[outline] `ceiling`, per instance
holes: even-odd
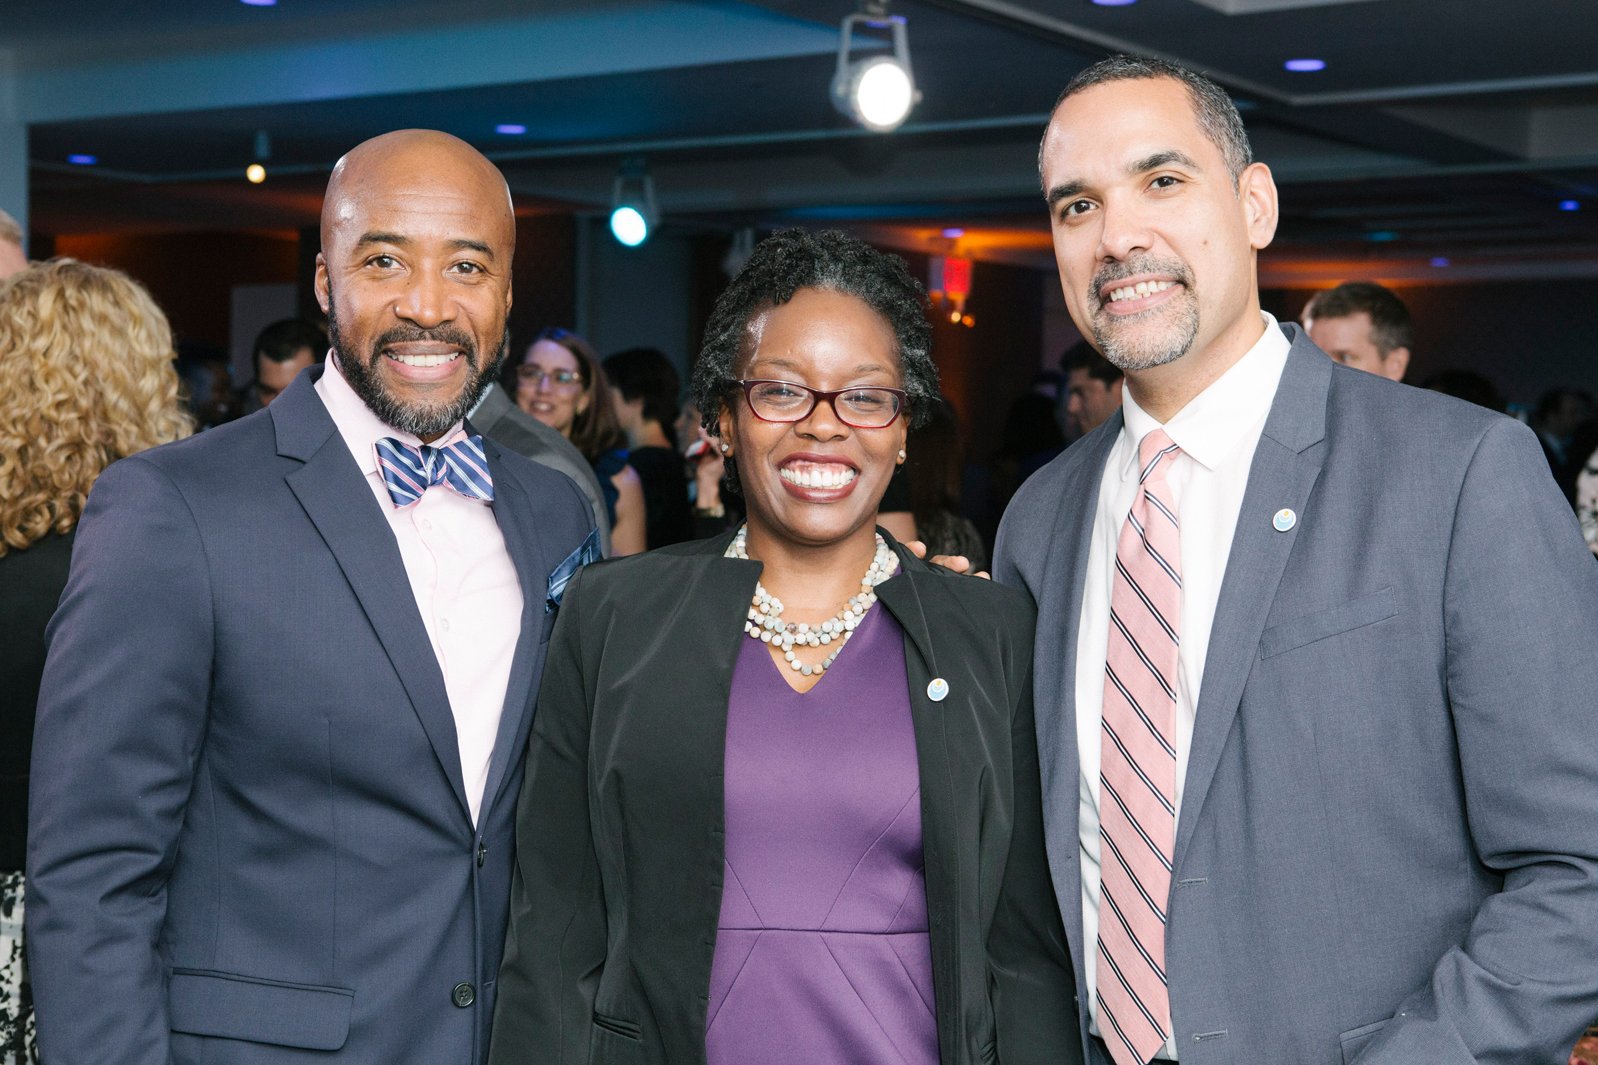
[[[180,229],[283,229],[313,224],[328,170],[342,152],[372,134],[412,125],[446,129],[476,144],[500,164],[524,209],[605,210],[620,161],[645,157],[669,225],[718,229],[836,221],[900,246],[938,248],[945,227],[962,227],[961,248],[983,258],[1047,266],[1048,238],[1035,179],[1037,141],[1056,94],[1077,70],[1113,50],[1161,54],[1210,73],[1237,96],[1259,158],[1271,165],[1283,190],[1283,225],[1263,267],[1266,284],[1310,284],[1355,272],[1394,281],[1598,276],[1598,19],[1590,0],[1145,0],[1115,8],[1078,0],[894,0],[891,11],[906,16],[921,104],[897,133],[868,134],[834,112],[827,96],[847,0],[599,0],[577,4],[544,0],[280,0],[271,8],[224,0],[0,0],[0,113],[28,125],[32,227],[42,233]],[[270,137],[267,183],[243,181],[260,130]],[[1326,61],[1319,73],[1288,73],[1284,61],[1309,56]],[[68,163],[79,152],[97,157],[94,167]],[[526,133],[496,133],[500,123],[525,125]]]

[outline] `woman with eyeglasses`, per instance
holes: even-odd
[[[523,411],[560,432],[581,452],[595,471],[606,503],[611,526],[611,556],[636,554],[646,549],[646,509],[641,480],[629,463],[624,435],[617,420],[609,386],[597,353],[581,335],[553,326],[540,332],[517,367],[516,403]]]
[[[1044,854],[1031,692],[1033,609],[1019,592],[920,563],[876,526],[878,504],[920,410],[937,392],[924,294],[900,261],[839,233],[786,230],[764,241],[715,305],[693,379],[695,398],[747,504],[747,524],[725,535],[587,567],[567,585],[550,647],[519,812],[517,866],[491,1046],[491,1065],[705,1062],[709,1065],[966,1065],[1080,1062],[1074,980]]]

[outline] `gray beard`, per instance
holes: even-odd
[[[1147,370],[1177,361],[1188,353],[1196,337],[1199,326],[1198,308],[1191,299],[1185,299],[1179,315],[1173,323],[1171,333],[1164,338],[1136,340],[1118,335],[1105,327],[1101,319],[1095,319],[1092,327],[1095,340],[1105,358],[1124,373]]]
[[[1107,264],[1096,273],[1092,281],[1091,300],[1097,311],[1091,323],[1094,338],[1103,356],[1124,373],[1147,370],[1174,362],[1187,354],[1196,338],[1199,327],[1199,312],[1191,272],[1180,259],[1166,259],[1143,255],[1122,263]],[[1156,313],[1174,315],[1164,336],[1138,341],[1134,341],[1110,328],[1097,294],[1114,282],[1146,273],[1166,273],[1184,286],[1176,308],[1162,308]]]
[[[389,330],[375,340],[370,355],[364,360],[345,339],[337,317],[333,295],[329,291],[328,320],[330,341],[342,375],[365,404],[383,423],[396,430],[424,439],[440,436],[466,417],[495,379],[505,356],[509,339],[508,328],[492,358],[483,363],[471,337],[452,325],[431,330],[401,327]],[[463,389],[453,400],[435,403],[404,402],[386,391],[374,367],[383,347],[391,343],[416,340],[440,341],[458,346],[468,363],[469,374]]]

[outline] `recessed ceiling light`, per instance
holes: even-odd
[[[954,227],[942,229],[942,237],[953,239],[963,237],[966,231],[962,228]]]
[[[1289,59],[1284,64],[1284,69],[1290,72],[1316,72],[1324,70],[1327,64],[1324,60],[1317,58],[1303,57]]]
[[[1580,210],[1581,206],[1579,200],[1569,199],[1559,202],[1559,208],[1561,211],[1572,212]]]
[[[502,123],[495,126],[496,133],[507,135],[522,135],[526,133],[527,129],[526,125],[517,123]]]
[[[276,6],[278,0],[241,0],[241,2],[247,6],[260,7],[267,7]]]
[[[1398,240],[1400,236],[1399,232],[1388,230],[1379,230],[1368,233],[1366,239],[1372,242],[1384,243]]]
[[[1446,257],[1433,257],[1430,261],[1431,266],[1437,268],[1445,268],[1451,266],[1451,260]]]
[[[71,154],[66,157],[68,162],[75,165],[88,166],[96,165],[98,161],[97,156],[90,154]]]
[[[1096,6],[1106,6],[1111,7],[1128,6],[1137,2],[1137,0],[1090,0]]]
[[[266,179],[266,169],[259,163],[252,163],[246,169],[245,174],[247,181],[253,184],[262,184]]]

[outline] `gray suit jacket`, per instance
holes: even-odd
[[[474,428],[521,455],[561,473],[572,479],[588,500],[595,524],[600,533],[602,553],[608,556],[610,551],[610,530],[607,511],[599,483],[593,469],[578,449],[556,430],[546,425],[517,407],[503,389],[496,383],[491,384],[470,416]]]
[[[265,1065],[295,1061],[462,1063],[484,1060],[511,885],[514,807],[553,613],[546,607],[549,576],[591,531],[586,504],[568,479],[484,441],[497,495],[492,506],[523,589],[524,614],[477,824],[469,814],[449,696],[388,521],[312,386],[319,367],[307,371],[265,411],[112,465],[95,484],[78,530],[68,585],[51,627],[33,754],[27,935],[41,1051],[55,1065]]]
[[[1294,343],[1253,463],[1216,611],[1180,815],[1167,930],[1167,961],[1178,1052],[1184,1065],[1563,1063],[1581,1028],[1598,1016],[1598,572],[1529,430],[1487,410],[1337,366],[1292,326],[1281,327]],[[1011,505],[998,535],[996,578],[1029,589],[1039,606],[1036,707],[1050,866],[1082,987],[1083,942],[1078,839],[1078,756],[1073,704],[1082,585],[1101,470],[1122,423],[1118,415],[1028,480]],[[1285,506],[1299,515],[1290,532],[1275,531],[1271,517]]]

